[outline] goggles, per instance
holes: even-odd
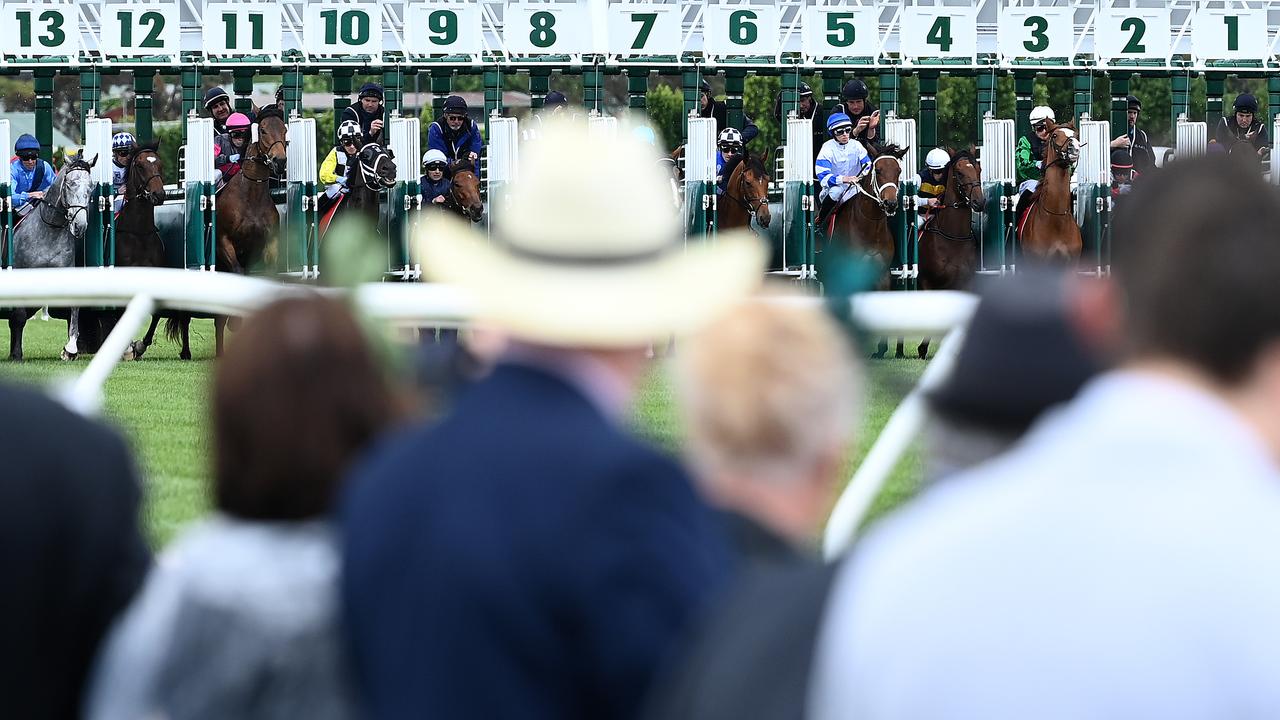
[[[17,154],[20,160],[27,161],[36,160],[39,156],[38,152],[25,151]]]
[[[249,130],[229,130],[228,133],[232,138],[246,138],[249,134]]]
[[[460,121],[464,120],[468,116],[461,114],[446,114],[446,120],[451,121],[455,120]]]
[[[842,125],[837,127],[833,128],[832,132],[833,136],[837,135],[846,134],[852,134],[852,125]]]
[[[112,151],[113,155],[118,156],[126,156],[130,154],[130,150],[126,148],[117,148]]]
[[[1047,131],[1047,125],[1043,123],[1038,123],[1032,127],[1034,132],[1043,132]]]
[[[437,162],[427,163],[424,167],[428,171],[441,171],[443,172],[446,168],[446,164]]]
[[[737,152],[741,150],[741,146],[735,143],[725,143],[719,145],[719,150],[726,151]]]

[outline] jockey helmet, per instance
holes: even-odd
[[[1122,169],[1133,169],[1133,160],[1131,152],[1127,149],[1121,148],[1117,148],[1111,152],[1111,166],[1113,170]]]
[[[112,150],[130,149],[136,143],[134,136],[127,132],[120,132],[113,135],[112,140]]]
[[[230,98],[226,92],[222,87],[215,87],[210,89],[205,93],[204,100],[204,107],[208,109],[217,102],[222,101],[230,102]]]
[[[1254,96],[1248,93],[1243,93],[1238,95],[1234,102],[1233,107],[1236,112],[1243,112],[1256,114],[1258,110],[1258,102]]]
[[[358,95],[358,99],[362,99],[366,97],[374,97],[379,100],[383,100],[383,90],[382,86],[375,83],[365,83],[360,89]]]
[[[925,162],[927,167],[932,170],[943,170],[951,160],[950,156],[944,148],[933,148],[926,156]]]
[[[647,145],[656,147],[657,143],[657,138],[653,129],[647,125],[637,125],[632,128],[631,133],[633,137]]]
[[[357,141],[361,139],[363,134],[359,124],[352,120],[345,120],[339,126],[337,136],[340,144],[345,140],[352,139]]]
[[[430,149],[422,156],[422,166],[425,169],[432,165],[438,164],[442,168],[448,164],[447,159],[443,152],[438,149]]]
[[[842,112],[835,112],[830,115],[827,120],[827,130],[834,135],[835,130],[843,127],[852,128],[852,121],[848,115]]]
[[[452,114],[465,116],[468,110],[467,103],[462,97],[455,95],[450,95],[444,102],[443,110],[446,115]]]
[[[865,83],[859,79],[855,78],[848,81],[844,86],[842,92],[842,98],[845,100],[856,100],[860,99],[865,100],[868,96],[868,89]]]
[[[15,153],[31,152],[33,151],[38,153],[40,149],[40,145],[37,139],[30,134],[24,132],[17,140],[15,144]]]
[[[719,133],[718,140],[718,145],[722,148],[730,148],[741,149],[742,145],[742,133],[735,128],[729,127]]]
[[[558,91],[551,91],[544,97],[544,107],[549,107],[557,105],[567,105],[567,99],[565,95]]]
[[[228,131],[239,130],[247,130],[251,126],[251,122],[247,115],[237,112],[227,118],[226,125]]]
[[[801,82],[798,87],[798,96],[805,97],[812,96],[813,94],[812,88],[807,84],[809,83]]]
[[[1138,98],[1132,95],[1127,95],[1126,100],[1127,110],[1135,110],[1140,112],[1142,109],[1142,103]]]
[[[1030,122],[1033,127],[1045,121],[1057,121],[1054,112],[1049,106],[1037,106],[1031,110],[1030,118]]]

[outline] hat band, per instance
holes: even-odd
[[[594,255],[569,255],[537,251],[515,244],[503,234],[495,234],[491,237],[510,255],[516,258],[540,264],[582,267],[621,267],[629,265],[636,265],[657,260],[680,248],[682,244],[677,240],[652,249],[628,254]]]

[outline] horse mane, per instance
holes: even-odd
[[[286,120],[283,113],[276,105],[268,105],[263,107],[256,112],[257,121],[260,122],[265,119],[273,118],[277,118],[283,121]]]
[[[899,147],[895,144],[890,143],[882,146],[876,154],[876,156],[889,155],[897,155],[904,152],[904,148]]]
[[[447,176],[452,177],[456,172],[463,171],[469,171],[474,172],[474,164],[468,159],[455,159],[446,166],[446,170]]]

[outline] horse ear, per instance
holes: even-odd
[[[95,166],[99,158],[99,154],[95,153],[93,160],[88,163],[89,167],[91,168]]]
[[[894,155],[896,158],[901,159],[906,155],[908,151],[910,146],[906,146],[898,150]]]

